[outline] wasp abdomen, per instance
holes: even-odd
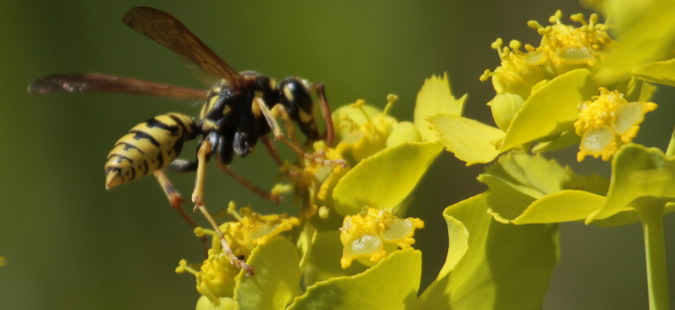
[[[197,133],[197,127],[193,119],[186,115],[175,113],[169,113],[154,117],[133,127],[127,134],[118,140],[108,155],[108,159],[105,165],[106,179],[106,188],[109,189],[113,187],[139,178],[169,165],[180,153],[184,140],[194,138]]]

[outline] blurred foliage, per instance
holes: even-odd
[[[254,69],[276,77],[295,75],[324,82],[333,108],[360,98],[377,105],[387,93],[396,93],[400,98],[391,113],[401,120],[411,120],[416,94],[426,77],[448,71],[456,94],[471,93],[463,115],[489,123],[488,108],[481,105],[491,99],[491,85],[477,81],[482,71],[498,64],[489,46],[496,36],[535,40],[536,33],[518,21],[546,18],[558,8],[567,13],[583,11],[575,1],[523,1],[516,4],[503,1],[434,1],[426,2],[352,1],[329,3],[310,1],[284,1],[265,4],[228,1],[186,2],[144,1],[100,1],[38,2],[29,0],[0,2],[0,36],[5,41],[0,51],[3,73],[0,77],[0,130],[5,134],[0,159],[5,164],[0,175],[0,256],[7,257],[7,265],[0,269],[0,300],[7,309],[183,309],[195,307],[194,279],[173,273],[178,258],[200,259],[203,251],[185,223],[170,209],[159,187],[150,178],[106,192],[103,185],[103,162],[114,141],[134,125],[151,116],[172,111],[196,115],[198,106],[152,98],[125,95],[31,96],[25,92],[26,85],[39,76],[60,72],[91,72],[110,73],[195,87],[203,85],[168,51],[127,28],[118,20],[128,8],[147,4],[174,13],[235,69]],[[637,225],[605,229],[570,224],[561,226],[562,255],[545,302],[545,309],[638,309],[646,306],[641,236]],[[415,193],[414,204],[429,206],[412,210],[409,215],[429,219],[418,233],[416,247],[424,250],[422,287],[431,282],[444,263],[447,225],[439,215],[443,208],[483,190],[484,186],[469,181],[483,169],[465,166],[447,153],[438,159]],[[229,200],[286,211],[293,207],[288,203],[276,206],[255,196],[215,169],[209,168],[205,195],[212,209],[225,208]],[[668,141],[655,139],[672,130],[674,91],[664,89],[654,100],[663,103],[659,115],[648,115],[638,142],[663,148]],[[256,152],[245,160],[235,159],[233,169],[267,187],[274,183],[275,167],[266,152]],[[185,196],[191,191],[194,175],[169,175]],[[578,169],[598,172],[597,161],[587,159]],[[666,236],[675,234],[672,215],[666,218]],[[670,265],[671,279],[675,279],[675,266]],[[675,257],[672,245],[667,256]],[[187,144],[185,154],[194,146]]]

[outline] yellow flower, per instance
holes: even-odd
[[[592,14],[587,22],[582,14],[575,14],[570,16],[571,20],[582,25],[577,27],[563,24],[561,20],[562,14],[560,10],[548,19],[552,25],[544,26],[533,20],[528,22],[528,26],[535,29],[542,37],[539,47],[527,45],[521,50],[522,44],[516,40],[512,40],[507,47],[503,47],[503,41],[499,38],[490,46],[497,51],[501,60],[501,65],[492,72],[487,69],[480,78],[483,82],[492,77],[492,83],[497,94],[509,93],[518,95],[525,99],[529,96],[533,87],[540,82],[577,68],[586,68],[593,69],[603,57],[604,50],[613,42],[607,33],[607,26],[598,22],[598,14]]]
[[[7,258],[5,257],[0,256],[0,267],[6,266],[7,264]]]
[[[549,18],[551,25],[544,27],[535,21],[529,21],[528,25],[537,30],[542,37],[541,43],[537,50],[541,51],[546,57],[554,74],[558,75],[577,68],[591,68],[595,67],[603,55],[603,51],[612,41],[607,32],[607,26],[598,22],[598,15],[594,13],[590,17],[587,23],[583,14],[575,14],[570,16],[571,20],[582,25],[578,27],[566,25],[561,22],[562,13],[559,9],[554,15]]]
[[[261,215],[254,212],[248,207],[243,207],[239,212],[238,221],[234,222],[227,222],[221,225],[220,229],[223,233],[234,254],[239,257],[240,256],[248,257],[253,249],[258,245],[266,243],[269,239],[300,224],[299,218],[291,217],[285,214],[279,214]],[[234,204],[231,203],[228,211],[234,209]]]
[[[382,112],[375,108],[365,105],[365,101],[360,99],[353,104],[339,109],[335,111],[334,116],[337,134],[340,141],[336,147],[337,151],[345,155],[349,155],[357,162],[387,147],[387,139],[397,123],[396,119],[388,116],[388,112],[398,98],[394,95],[387,96],[387,104]]]
[[[241,271],[237,267],[233,265],[218,246],[208,250],[208,257],[201,265],[198,271],[188,265],[186,260],[181,260],[176,270],[177,273],[189,272],[196,277],[196,287],[198,292],[203,296],[209,299],[213,304],[218,305],[218,299],[225,297],[232,297],[234,292],[235,282],[235,276]]]
[[[295,201],[299,201],[302,205],[298,217],[303,220],[308,219],[315,215],[322,205],[329,205],[333,189],[339,180],[349,169],[341,153],[334,148],[330,147],[323,141],[318,141],[313,144],[314,151],[312,154],[313,158],[304,158],[300,165],[297,165],[285,162],[281,169],[282,173],[289,177],[292,182],[291,186],[295,191]]]
[[[305,171],[308,174],[312,176],[312,179],[318,181],[319,187],[316,193],[315,198],[320,201],[326,201],[331,196],[332,190],[340,179],[349,169],[348,167],[341,165],[325,165],[315,162],[307,161]],[[332,148],[326,145],[324,141],[319,141],[314,144],[315,151],[321,153],[327,160],[334,161],[344,161],[342,154],[336,148]],[[309,184],[306,186],[309,188]]]
[[[604,88],[600,88],[600,94],[585,102],[581,105],[578,119],[574,124],[576,134],[581,137],[580,150],[577,155],[577,160],[581,161],[588,155],[595,157],[601,157],[605,161],[609,160],[622,144],[631,142],[637,133],[646,113],[657,109],[657,104],[650,102],[628,102],[619,91],[610,91]]]
[[[413,237],[415,229],[423,228],[424,224],[422,220],[414,218],[401,219],[392,214],[390,210],[380,210],[368,207],[364,209],[361,213],[353,216],[345,216],[341,230],[340,238],[343,245],[343,255],[341,259],[341,264],[342,268],[346,268],[350,266],[353,260],[356,259],[367,265],[374,264],[398,248],[409,248],[415,241]]]
[[[533,86],[546,78],[544,67],[546,60],[542,53],[536,50],[530,45],[525,45],[525,51],[521,50],[522,43],[514,39],[509,43],[509,47],[503,47],[503,42],[500,37],[490,46],[499,53],[498,54],[501,60],[501,65],[492,72],[487,69],[480,78],[482,82],[491,77],[494,89],[499,94],[507,93],[516,94],[524,98],[528,97]]]
[[[237,214],[235,204],[231,201],[227,211],[236,217],[237,221],[224,223],[219,228],[223,233],[235,256],[242,258],[248,257],[256,246],[263,244],[273,237],[300,224],[299,219],[282,214],[262,215],[253,212],[249,207],[241,208]],[[199,267],[199,271],[188,265],[187,260],[181,260],[175,271],[179,273],[186,272],[193,274],[196,278],[197,291],[203,296],[207,298],[214,307],[219,306],[222,298],[232,297],[235,285],[235,276],[240,272],[239,268],[232,264],[222,250],[221,245],[214,231],[201,228],[196,228],[194,233],[199,237],[208,234],[212,236],[212,247],[208,252],[208,256]]]

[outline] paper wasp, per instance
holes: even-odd
[[[209,91],[199,90],[111,75],[91,74],[57,74],[39,78],[27,87],[29,92],[41,94],[50,93],[106,92],[139,94],[186,99],[201,99],[205,101],[197,118],[177,113],[170,113],[154,117],[136,126],[126,135],[119,139],[110,153],[105,168],[107,189],[153,173],[158,180],[172,205],[191,225],[196,226],[181,209],[182,199],[161,169],[166,168],[182,171],[196,171],[195,187],[192,197],[196,209],[200,210],[218,233],[224,250],[232,263],[252,274],[252,268],[239,258],[235,257],[217,226],[204,207],[203,198],[205,164],[211,157],[215,158],[220,169],[235,177],[246,186],[266,197],[274,199],[270,194],[257,188],[236,175],[228,168],[234,154],[244,157],[252,151],[260,137],[268,148],[274,150],[265,135],[270,132],[291,146],[296,152],[309,158],[300,147],[284,137],[275,121],[277,114],[288,121],[294,121],[310,142],[323,138],[330,145],[333,138],[333,127],[323,85],[319,83],[312,83],[296,77],[289,77],[277,82],[264,75],[250,71],[239,73],[230,67],[179,21],[168,13],[149,7],[137,7],[128,11],[121,20],[128,26],[198,65],[203,70],[221,79]],[[320,135],[314,119],[312,92],[317,94],[326,124],[325,132]],[[198,137],[196,161],[178,159],[184,142]]]

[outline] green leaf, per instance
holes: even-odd
[[[636,69],[633,73],[636,76],[647,81],[651,82],[675,87],[675,58],[664,61],[660,61],[648,63]]]
[[[623,33],[643,18],[646,12],[648,12],[653,3],[662,0],[648,0],[644,1],[622,0],[606,0],[604,1],[599,1],[595,4],[599,6],[596,11],[602,11],[605,16],[611,16],[611,31],[616,35]]]
[[[643,82],[640,88],[640,92],[638,97],[636,101],[642,101],[640,102],[650,101],[653,97],[657,90],[657,87],[651,83],[645,82],[643,80]]]
[[[488,211],[498,221],[504,223],[508,223],[522,214],[535,199],[529,192],[529,188],[510,183],[510,182],[497,176],[486,174],[481,174],[478,178],[479,181],[485,184],[489,187],[489,192],[488,199],[490,207]]]
[[[304,295],[297,297],[288,309],[293,310],[307,309],[318,310],[324,309],[328,310],[375,309],[383,310],[408,309],[414,304],[420,282],[421,272],[421,252],[413,249],[405,249],[393,253],[372,267],[362,273],[352,276],[335,277],[325,281],[319,282],[309,287]]]
[[[455,310],[472,309],[540,309],[557,259],[557,226],[538,224],[519,226],[496,223],[487,213],[487,200],[485,194],[480,194],[446,208],[443,214],[448,226],[450,243],[446,262],[436,280],[422,293],[415,309],[451,309]]]
[[[237,308],[241,310],[248,309],[283,309],[296,296],[300,294],[300,281],[301,271],[299,267],[299,258],[295,246],[289,241],[281,237],[276,237],[271,239],[265,244],[255,248],[247,262],[254,267],[255,275],[246,277],[243,270],[235,279],[237,283],[234,292],[234,298]]]
[[[635,69],[648,62],[662,60],[670,57],[675,46],[675,17],[675,1],[654,1],[650,9],[639,20],[620,35],[618,47],[612,50],[602,62],[596,76],[600,84],[607,85],[624,78]]]
[[[340,263],[340,259],[342,255],[343,246],[340,241],[340,231],[336,230],[325,230],[323,231],[317,231],[308,256],[308,260],[303,272],[303,284],[306,286],[314,284],[316,282],[326,280],[335,277],[356,274],[363,271],[366,267],[361,264],[352,264],[348,269],[342,269]]]
[[[597,175],[584,176],[575,174],[568,168],[560,166],[556,161],[547,159],[538,154],[534,156],[522,153],[508,153],[500,157],[498,161],[486,169],[485,173],[479,175],[478,180],[489,187],[487,198],[490,212],[498,222],[517,224],[544,223],[554,223],[581,220],[600,208],[604,202],[608,187],[608,181],[604,178]]]
[[[417,96],[416,104],[414,114],[414,122],[421,136],[424,141],[433,141],[437,140],[436,134],[429,128],[428,118],[437,115],[452,115],[457,116],[461,115],[467,96],[466,94],[459,99],[455,99],[451,92],[450,83],[446,72],[443,77],[432,76],[431,78],[425,80],[425,82]]]
[[[607,218],[595,220],[591,223],[596,226],[605,227],[609,227],[625,225],[634,223],[640,221],[640,217],[634,208],[627,207]],[[670,213],[675,212],[675,203],[667,203],[663,211],[663,215]]]
[[[585,175],[580,175],[576,174],[568,167],[565,168],[569,175],[567,179],[562,182],[561,186],[565,189],[579,190],[583,190],[591,193],[603,196],[607,194],[609,187],[609,179],[606,178],[597,174]]]
[[[398,123],[393,127],[392,131],[388,137],[386,143],[386,147],[392,147],[408,142],[422,142],[421,137],[419,132],[416,126],[411,122],[407,121],[403,121]]]
[[[316,241],[318,233],[316,229],[313,225],[309,223],[302,224],[302,231],[297,238],[296,245],[300,258],[299,264],[300,268],[304,270],[308,262],[311,258],[311,250],[313,246]]]
[[[506,133],[494,127],[483,124],[479,122],[458,116],[444,115],[433,116],[428,119],[439,137],[439,141],[451,152],[469,165],[490,162],[500,154],[517,146],[560,134],[571,129],[573,122],[578,118],[578,105],[586,99],[597,93],[597,88],[590,78],[591,72],[585,69],[578,69],[567,72],[536,88],[515,114]],[[508,96],[503,100],[510,100]],[[565,139],[562,143],[569,143]]]
[[[572,124],[578,117],[578,105],[597,93],[597,88],[591,79],[591,72],[586,69],[576,69],[558,76],[532,92],[513,119],[501,145],[500,152],[504,152],[516,146],[527,143],[549,136],[558,134],[571,128]]]
[[[502,93],[504,94],[497,94],[488,104],[491,108],[492,115],[494,120],[497,125],[501,130],[506,131],[515,115],[520,109],[524,103],[524,99],[520,96],[516,94]]]
[[[201,295],[198,300],[196,306],[196,310],[235,310],[235,303],[233,299],[228,297],[222,297],[218,298],[219,305],[214,305],[205,295]]]
[[[563,182],[569,179],[570,173],[553,160],[548,160],[540,155],[533,156],[522,153],[509,153],[500,157],[498,161],[486,169],[485,173],[479,175],[478,180],[489,187],[488,203],[490,207],[489,211],[501,222],[508,222],[520,216],[532,202],[549,194],[561,191]]]
[[[644,102],[650,101],[657,90],[657,86],[647,81],[636,76],[632,76],[631,78],[623,81],[619,83],[614,86],[615,90],[623,93],[625,99],[629,102],[637,101]]]
[[[343,176],[334,188],[332,195],[336,211],[343,216],[355,214],[361,211],[362,207],[367,205],[377,209],[393,208],[402,202],[413,190],[428,168],[442,150],[442,146],[435,142],[423,142],[421,143],[405,143],[381,151],[363,160]]]
[[[675,200],[675,159],[668,159],[658,148],[648,148],[635,144],[626,144],[615,154],[612,163],[612,175],[607,199],[601,209],[597,210],[586,219],[587,223],[600,219],[606,218],[621,211],[638,200],[643,198],[671,200]]]
[[[524,212],[511,222],[517,224],[548,223],[555,223],[581,220],[585,218],[592,212],[600,208],[605,201],[605,197],[585,191],[577,190],[566,190],[545,196],[529,205]]]
[[[572,145],[580,143],[580,137],[575,133],[573,129],[563,132],[558,136],[553,138],[552,140],[539,143],[533,147],[532,151],[537,153],[542,152],[547,152],[565,148]]]
[[[382,110],[376,107],[366,104],[356,108],[354,104],[349,104],[340,107],[331,113],[335,129],[336,139],[337,141],[347,138],[352,131],[353,133],[353,126],[357,125],[361,125],[371,121],[377,116],[382,114]],[[387,118],[394,121],[396,120],[388,116]]]
[[[458,116],[446,115],[438,115],[430,118],[429,120],[441,143],[460,160],[464,161],[468,165],[490,162],[496,158],[499,153],[497,148],[494,143],[501,140],[504,136],[504,132],[497,128],[489,126],[474,120]]]

